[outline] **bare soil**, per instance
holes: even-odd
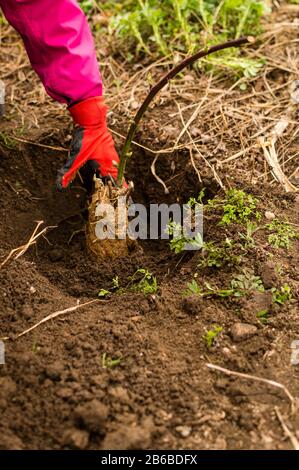
[[[26,241],[30,236],[37,220],[43,220],[46,226],[57,225],[23,256],[1,269],[1,336],[10,336],[12,340],[6,341],[6,364],[0,367],[1,449],[120,448],[285,449],[292,448],[280,426],[275,411],[277,405],[290,426],[298,427],[298,417],[290,415],[290,404],[284,393],[273,387],[207,370],[206,363],[210,363],[282,382],[295,396],[298,392],[298,369],[290,364],[291,342],[298,337],[298,241],[289,251],[273,249],[260,234],[257,249],[249,253],[244,263],[278,287],[286,282],[292,287],[295,299],[280,307],[275,306],[262,294],[248,299],[182,298],[182,292],[195,271],[201,254],[174,255],[165,241],[143,242],[143,254],[136,253],[121,261],[96,262],[86,253],[84,233],[74,233],[84,227],[86,196],[79,183],[70,192],[58,194],[53,187],[57,168],[63,158],[51,151],[25,146],[19,149],[1,150],[1,250],[3,255]],[[123,282],[140,267],[146,267],[157,276],[160,288],[158,295],[146,297],[138,293],[115,294],[110,298],[47,322],[24,337],[13,339],[20,333],[51,313],[96,298],[100,288],[110,288],[112,278],[118,275]],[[270,210],[294,223],[298,222],[298,196],[284,194],[281,188],[255,187],[244,188],[261,197],[261,211]],[[159,194],[156,180],[148,174],[146,157],[140,154],[129,171],[137,186],[135,200],[145,202],[161,202],[169,197]],[[204,271],[199,275],[205,280],[224,288],[238,271],[235,267]],[[175,183],[170,192],[185,200],[199,189],[191,172],[178,187]],[[233,340],[229,330],[240,321],[256,326],[256,334],[238,343]],[[215,346],[208,348],[202,337],[216,323],[224,328]],[[267,324],[262,324],[256,317],[257,311],[266,307],[272,311]],[[103,368],[102,359],[104,353],[110,358],[121,358],[120,363],[111,368]],[[207,221],[205,231],[207,239],[217,239],[217,226]],[[272,253],[275,266],[280,266],[279,279],[269,260]],[[144,179],[135,177],[142,172]]]
[[[263,230],[255,235],[256,247],[245,252],[240,266],[225,266],[220,269],[197,269],[203,252],[174,255],[166,241],[143,241],[142,252],[134,252],[124,260],[97,262],[87,253],[84,230],[87,214],[86,193],[78,179],[70,191],[58,194],[54,187],[57,170],[65,160],[66,152],[18,142],[14,138],[32,141],[36,144],[67,148],[70,141],[68,117],[64,110],[46,98],[42,86],[33,73],[17,38],[8,27],[2,26],[1,55],[8,94],[7,118],[0,125],[0,261],[4,259],[11,250],[26,243],[40,219],[53,228],[20,258],[5,265],[0,271],[0,339],[5,336],[6,364],[0,366],[0,449],[292,449],[292,443],[286,435],[275,411],[277,406],[291,433],[298,438],[299,416],[291,412],[290,401],[282,389],[207,369],[207,363],[280,382],[297,398],[299,367],[291,364],[291,342],[299,338],[298,311],[299,273],[298,239],[288,250],[272,248]],[[268,62],[260,74],[248,81],[248,89],[242,92],[226,71],[218,77],[189,70],[161,93],[139,130],[136,140],[149,149],[172,148],[180,131],[204,97],[200,111],[190,128],[190,135],[184,135],[182,149],[160,155],[155,166],[156,174],[167,184],[169,195],[150,170],[155,155],[152,151],[135,147],[126,177],[135,183],[134,201],[143,203],[185,202],[204,186],[210,199],[220,192],[208,164],[194,152],[194,160],[203,180],[200,184],[190,157],[190,136],[197,141],[197,148],[218,173],[226,187],[237,187],[257,196],[263,224],[267,223],[265,211],[272,212],[277,217],[298,225],[299,194],[288,194],[273,180],[256,140],[258,135],[265,135],[283,115],[290,101],[289,86],[298,75],[298,6],[284,5],[272,16],[256,49]],[[150,59],[141,64],[124,63],[124,58],[99,41],[98,48],[107,90],[106,97],[112,111],[109,117],[111,128],[123,134],[148,88],[146,77],[149,72],[158,77],[169,65],[152,64]],[[228,289],[231,279],[248,267],[259,275],[268,289],[288,284],[292,290],[293,299],[280,306],[273,304],[271,294],[254,293],[246,298],[183,297],[182,293],[197,271],[199,284],[206,282],[220,289]],[[126,292],[59,316],[17,339],[18,335],[50,314],[98,298],[99,289],[110,289],[112,278],[118,275],[122,285],[139,268],[146,268],[158,278],[159,290],[155,296]],[[284,172],[298,185],[298,111],[276,147]],[[205,241],[219,241],[223,235],[213,216],[205,219]],[[215,324],[224,329],[210,349],[202,338]],[[238,225],[227,229],[226,236],[237,242],[240,238]],[[269,310],[268,322],[261,322],[255,315],[262,310]],[[103,357],[117,360],[112,367],[103,367]],[[240,341],[239,323],[246,323],[246,332]],[[118,136],[116,140],[119,149],[124,141]]]

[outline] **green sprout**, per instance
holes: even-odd
[[[129,279],[130,279],[129,285],[127,286],[131,291],[144,293],[142,294],[146,295],[153,294],[157,293],[159,287],[157,281],[156,277],[150,272],[146,269],[141,268],[136,271]]]
[[[205,342],[208,348],[210,348],[214,345],[217,338],[223,330],[223,327],[217,325],[213,325],[213,327],[209,330],[207,332],[203,337],[203,339]]]
[[[266,225],[266,228],[271,232],[268,237],[269,243],[276,248],[282,248],[289,249],[290,246],[293,239],[299,239],[299,231],[295,231],[291,225],[287,222],[281,221],[278,219],[274,219],[271,223]]]
[[[292,298],[292,292],[291,288],[288,284],[284,284],[280,289],[275,288],[271,289],[273,296],[273,302],[277,304],[282,305],[286,302],[291,300]]]
[[[101,362],[102,364],[102,368],[106,369],[110,369],[120,365],[122,358],[116,358],[114,359],[108,356],[107,353],[103,353],[102,356]]]

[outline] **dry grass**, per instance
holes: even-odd
[[[277,122],[281,120],[290,104],[290,87],[298,75],[298,21],[299,5],[290,7],[282,2],[275,7],[269,24],[265,24],[265,31],[256,44],[247,48],[251,57],[265,57],[267,63],[258,75],[248,81],[246,91],[239,90],[244,78],[236,81],[227,73],[220,75],[213,72],[202,74],[189,70],[181,77],[172,81],[166,89],[161,92],[141,126],[137,142],[152,159],[155,176],[160,179],[155,164],[158,158],[171,159],[173,153],[186,147],[185,158],[192,163],[196,178],[206,175],[213,176],[226,186],[231,184],[230,179],[238,171],[238,177],[253,183],[276,182],[265,160],[260,138],[269,135]],[[4,129],[10,136],[25,140],[34,141],[38,144],[49,144],[53,135],[62,133],[61,129],[70,121],[62,106],[55,103],[47,97],[41,84],[30,67],[21,42],[9,26],[1,25],[1,77],[8,85],[7,101],[8,113]],[[99,57],[106,90],[106,99],[110,107],[110,126],[120,147],[130,121],[147,92],[152,80],[156,81],[173,64],[168,56],[154,63],[131,64],[103,49],[101,38],[97,34],[96,39],[101,56]],[[298,109],[293,105],[293,113],[284,132],[278,139],[275,147],[281,169],[293,183],[298,171]],[[67,146],[62,140],[60,150]]]

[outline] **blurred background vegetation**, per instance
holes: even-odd
[[[262,32],[263,18],[271,12],[271,2],[264,0],[164,0],[113,0],[102,1],[89,0],[84,0],[80,2],[85,13],[96,20],[96,13],[101,13],[106,20],[94,25],[100,30],[104,23],[110,35],[114,37],[118,45],[126,54],[127,59],[133,61],[145,54],[155,56],[175,56],[175,54],[190,54],[200,48],[205,47],[244,35],[256,36]],[[205,61],[206,68],[229,68],[235,72],[237,76],[254,77],[264,63],[263,59],[257,59],[244,56],[241,51],[235,49],[222,52]]]

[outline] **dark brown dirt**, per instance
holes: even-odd
[[[298,438],[299,416],[291,413],[289,400],[282,391],[274,387],[208,370],[208,363],[278,381],[287,387],[294,397],[298,396],[299,366],[291,365],[291,343],[299,338],[298,313],[299,273],[298,240],[288,251],[271,247],[263,230],[255,235],[256,246],[244,251],[241,266],[225,266],[220,269],[197,269],[203,253],[173,255],[166,241],[142,242],[143,252],[132,253],[126,260],[96,262],[86,251],[83,229],[86,221],[86,194],[78,180],[69,192],[58,194],[54,188],[57,170],[63,162],[65,153],[28,145],[20,146],[9,137],[20,137],[41,144],[67,147],[70,142],[69,119],[63,108],[46,98],[42,85],[33,72],[16,34],[6,28],[1,38],[1,55],[8,99],[6,117],[0,124],[0,262],[12,249],[26,243],[39,219],[44,221],[43,226],[55,226],[19,259],[5,265],[0,272],[0,339],[5,336],[6,364],[0,366],[0,449],[291,449],[292,445],[284,433],[275,411],[277,406],[291,432]],[[248,89],[245,93],[236,88],[227,93],[233,83],[221,77],[211,84],[207,74],[190,70],[159,97],[140,126],[136,139],[149,148],[158,150],[173,146],[182,127],[176,102],[179,97],[186,123],[195,109],[188,106],[199,103],[207,91],[207,100],[190,131],[200,151],[216,168],[227,187],[239,187],[259,197],[263,225],[265,210],[298,225],[299,196],[287,195],[275,184],[261,183],[272,180],[260,148],[253,146],[251,150],[229,164],[221,165],[223,160],[252,145],[261,129],[281,118],[289,102],[288,83],[296,79],[297,35],[297,8],[286,4],[284,12],[279,8],[266,28],[265,45],[260,54],[267,57],[267,65],[257,77],[248,81]],[[171,191],[168,196],[149,170],[155,154],[139,149],[130,162],[128,176],[135,184],[134,201],[146,204],[161,202],[184,202],[201,190],[187,148],[179,153],[160,155],[155,171]],[[111,49],[94,31],[106,89],[106,99],[111,109],[111,127],[122,135],[148,88],[146,75],[140,75],[135,88],[135,72],[152,65],[153,58],[144,58],[144,63],[132,64]],[[273,304],[271,294],[256,292],[244,298],[181,296],[195,272],[200,286],[206,282],[219,289],[228,289],[231,280],[246,268],[260,276],[267,290],[287,283],[291,288],[294,298],[283,305]],[[19,339],[15,337],[50,314],[97,298],[100,289],[110,289],[112,278],[119,275],[121,286],[140,267],[149,269],[157,278],[160,289],[156,295],[147,297],[140,293],[126,292],[50,320]],[[286,174],[292,175],[298,166],[297,115],[277,147]],[[222,231],[213,217],[205,219],[205,241],[220,241],[226,236],[238,242],[240,226]],[[193,152],[210,199],[217,194],[218,188],[207,167]],[[224,328],[212,348],[208,348],[203,337],[215,324]],[[157,78],[169,69],[147,69]],[[260,321],[256,314],[268,310],[267,322]],[[105,367],[105,358],[118,359],[113,367]],[[116,137],[119,146],[124,142]]]
[[[268,295],[254,295],[248,299],[182,297],[182,291],[193,276],[202,253],[174,256],[166,242],[142,242],[143,253],[133,254],[124,260],[98,264],[86,254],[84,234],[76,231],[85,227],[85,194],[79,184],[65,194],[58,194],[53,187],[57,168],[62,163],[63,155],[29,146],[10,150],[2,149],[0,154],[1,204],[1,256],[28,240],[37,220],[43,220],[45,226],[58,225],[24,255],[1,269],[0,300],[1,336],[14,337],[51,313],[96,298],[100,288],[110,288],[112,278],[118,275],[122,284],[141,266],[156,274],[160,288],[158,294],[146,297],[139,293],[113,294],[111,298],[49,321],[22,338],[6,341],[6,364],[0,366],[0,449],[90,449],[181,448],[218,449],[289,449],[291,445],[280,426],[274,409],[277,405],[294,433],[298,427],[298,416],[290,414],[290,405],[284,393],[273,387],[209,371],[206,364],[210,362],[230,369],[260,376],[282,382],[295,397],[298,393],[298,367],[291,366],[291,342],[298,338],[298,240],[288,251],[271,248],[262,233],[257,238],[257,249],[248,251],[242,267],[251,267],[257,275],[262,275],[268,287],[287,283],[292,287],[294,299],[282,306],[272,305]],[[139,202],[161,202],[176,197],[184,201],[199,190],[192,168],[176,168],[185,176],[170,183],[171,194],[167,199],[149,172],[147,155],[140,155],[131,164],[129,172],[136,185],[135,200]],[[269,210],[298,224],[299,202],[294,195],[286,195],[273,185],[269,187],[250,187],[244,188],[261,197],[261,212]],[[199,279],[225,289],[241,268],[226,267],[222,269],[199,271]],[[235,343],[231,331],[233,325],[240,322],[256,326],[258,331]],[[215,324],[223,326],[223,330],[214,347],[208,348],[202,337]],[[205,230],[207,239],[218,239],[218,226],[208,220]],[[270,311],[268,323],[260,323],[255,314],[267,307]],[[112,368],[103,368],[103,354],[110,358],[122,360]],[[167,159],[159,174],[166,173],[171,160]],[[269,261],[270,257],[279,269],[277,274]],[[210,194],[215,194],[215,189],[208,181]]]

